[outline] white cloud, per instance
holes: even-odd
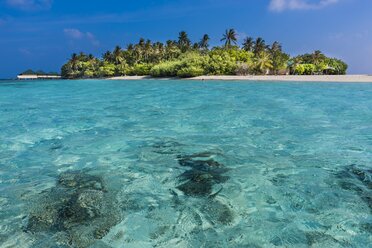
[[[87,39],[95,46],[99,46],[100,43],[95,37],[92,33],[88,32],[86,34]]]
[[[338,3],[341,0],[271,0],[269,5],[269,9],[272,11],[279,12],[286,10],[299,10],[314,9],[318,9],[326,7],[330,5]]]
[[[53,1],[54,0],[6,0],[7,5],[14,8],[26,11],[30,11],[41,10],[50,9],[52,5]]]
[[[68,37],[74,39],[81,39],[86,35],[80,31],[81,30],[75,29],[64,29],[64,34]]]
[[[71,28],[68,28],[64,29],[64,34],[69,38],[72,40],[89,40],[92,45],[97,46],[100,44],[99,42],[91,32],[83,32],[77,29]]]

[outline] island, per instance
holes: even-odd
[[[234,29],[227,29],[221,39],[222,45],[210,48],[209,42],[210,38],[208,34],[203,35],[199,42],[192,43],[185,31],[180,32],[177,40],[168,40],[165,44],[161,42],[154,42],[141,38],[137,44],[128,44],[125,50],[117,45],[113,51],[106,51],[100,59],[90,54],[88,55],[82,52],[78,54],[74,53],[66,64],[62,65],[61,74],[62,78],[69,79],[94,78],[124,78],[128,76],[139,76],[188,78],[204,76],[228,76],[267,75],[346,75],[348,65],[340,59],[328,57],[319,50],[313,52],[292,57],[282,49],[282,45],[277,40],[268,46],[262,37],[255,38],[249,37],[245,38],[243,44],[239,47],[237,33]]]

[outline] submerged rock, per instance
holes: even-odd
[[[192,196],[209,196],[212,194],[213,186],[216,184],[220,184],[225,182],[228,180],[228,176],[224,176],[218,171],[206,171],[194,169],[193,170],[189,170],[180,175],[179,177],[183,183],[177,187],[177,188],[183,192],[187,195]]]
[[[50,150],[51,151],[59,150],[63,148],[63,146],[62,139],[56,138],[54,139],[48,139],[42,140],[36,143],[34,147],[39,148],[45,148]]]
[[[86,189],[92,189],[105,191],[103,180],[101,177],[92,175],[78,171],[70,171],[61,174],[58,179],[58,185],[56,186],[61,186],[75,190]]]
[[[354,191],[367,205],[372,213],[372,169],[364,169],[354,164],[345,167],[342,171],[337,172],[336,175],[339,180],[339,186],[345,190]]]
[[[117,224],[120,220],[120,214],[114,193],[109,191],[105,185],[102,177],[91,175],[82,171],[72,171],[63,173],[59,177],[56,186],[49,190],[41,193],[40,197],[31,211],[25,231],[32,233],[55,233],[62,232],[66,233],[65,240],[59,241],[66,244],[71,244],[75,247],[87,247],[93,244],[96,239],[101,239],[107,234],[111,227]]]
[[[213,154],[205,152],[186,156],[178,156],[178,161],[181,166],[190,167],[191,169],[186,171],[178,177],[182,183],[177,188],[189,196],[210,196],[212,193],[213,186],[217,184],[221,184],[225,182],[229,179],[228,177],[223,175],[229,170],[225,169],[222,164],[210,157]]]
[[[218,224],[228,224],[232,222],[234,218],[234,215],[229,206],[228,206],[213,198],[222,190],[222,185],[230,178],[224,174],[229,170],[222,164],[214,159],[215,153],[205,152],[195,154],[177,157],[178,161],[181,166],[190,168],[177,177],[181,183],[177,187],[177,189],[183,192],[187,196],[195,197],[198,203],[197,207],[206,220],[213,225]],[[181,205],[179,197],[173,192],[176,204]],[[220,189],[213,193],[213,189],[220,184]]]
[[[215,200],[210,200],[203,205],[201,210],[207,218],[208,220],[212,222],[212,224],[220,224],[227,225],[233,222],[234,218],[234,215],[229,206],[224,204],[219,201]]]
[[[167,139],[165,140],[158,141],[153,144],[152,145],[153,152],[164,155],[169,154],[173,154],[178,152],[180,147],[182,146],[182,144],[177,142],[177,141]]]
[[[353,178],[358,180],[359,181],[369,189],[372,189],[372,169],[366,169],[360,168],[356,165],[355,164],[351,164],[343,169],[343,170],[337,173],[337,177],[340,179],[349,179]]]
[[[178,156],[178,161],[181,166],[187,166],[196,169],[209,169],[219,167],[223,167],[223,165],[216,161],[212,158],[214,154],[210,152],[201,152],[203,153],[199,153],[190,155],[182,156]]]

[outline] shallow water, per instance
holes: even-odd
[[[372,241],[372,84],[304,83],[206,82],[172,81],[114,81],[89,80],[85,81],[43,81],[21,82],[7,81],[0,84],[0,247],[368,247]],[[72,199],[95,192],[90,199],[96,207]],[[55,212],[52,222],[31,222],[42,215]],[[71,213],[75,208],[86,212],[84,219]],[[80,176],[71,180],[71,174]]]

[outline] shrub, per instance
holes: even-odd
[[[239,62],[235,71],[235,74],[238,75],[243,75],[241,76],[248,75],[250,73],[250,69],[247,63],[244,63],[240,62],[240,64]]]
[[[107,62],[106,61],[102,63],[98,69],[97,76],[102,77],[109,77],[114,76],[115,72],[115,65]]]
[[[334,58],[330,58],[326,60],[326,62],[329,68],[333,68],[326,71],[329,74],[342,74],[342,75],[346,74],[348,67],[348,65],[344,62],[338,59]]]
[[[127,63],[126,62],[122,62],[116,65],[115,66],[115,75],[118,76],[122,76],[128,74],[129,68]]]
[[[138,63],[140,64],[135,64],[129,69],[128,74],[131,75],[136,75],[140,76],[149,75],[151,70],[152,66],[151,64],[143,63]]]
[[[235,60],[226,53],[222,53],[224,54],[212,54],[209,58],[209,62],[206,66],[206,70],[207,74],[218,75],[234,75],[237,68],[237,64]]]
[[[173,77],[177,76],[177,71],[180,66],[180,61],[166,61],[168,62],[163,62],[157,65],[153,66],[151,70],[150,71],[150,75],[156,77]]]
[[[297,65],[296,65],[294,70],[294,74],[299,75],[303,75],[305,70],[303,65],[301,64]]]
[[[185,78],[189,77],[193,77],[200,76],[204,74],[204,69],[200,67],[192,66],[188,67],[184,67],[179,70],[178,69],[177,76]]]
[[[163,62],[157,65],[153,66],[151,70],[150,69],[150,74],[155,77],[173,77],[177,76],[182,77],[191,77],[203,75],[205,71],[204,68],[206,64],[208,58],[207,57],[194,52],[184,53],[181,57],[179,57],[177,61],[171,61]]]
[[[295,74],[300,75],[310,75],[314,74],[314,73],[316,70],[316,66],[312,64],[300,64],[295,67]]]
[[[304,75],[310,75],[314,74],[314,73],[316,70],[316,66],[313,64],[303,64],[304,68]]]

